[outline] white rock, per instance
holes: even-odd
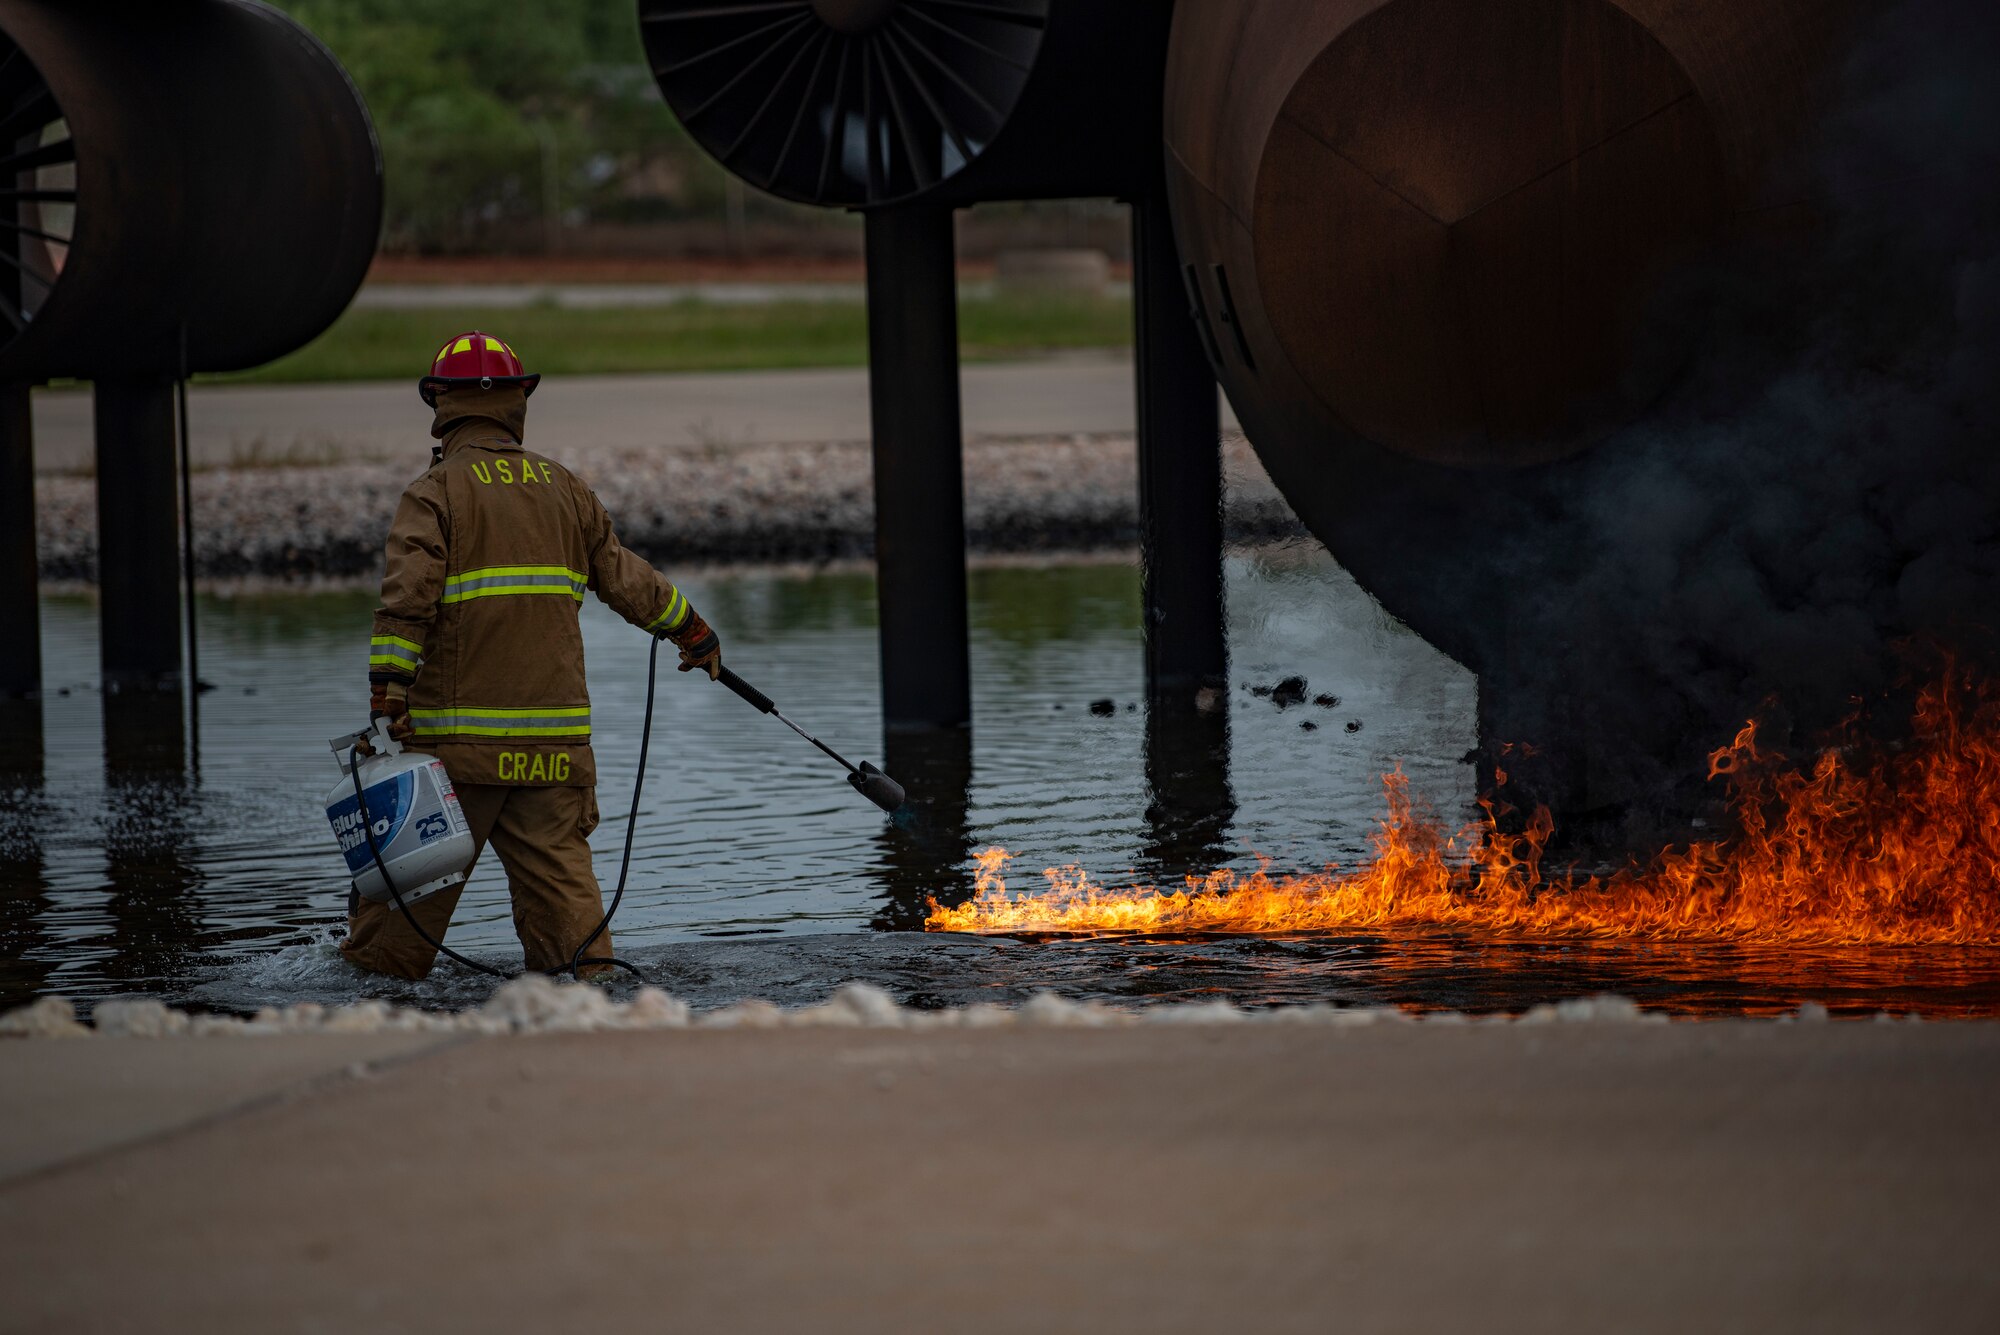
[[[189,1032],[193,1037],[225,1037],[246,1035],[250,1030],[248,1022],[237,1016],[213,1014],[192,1016]]]
[[[1416,1017],[1391,1005],[1335,1005],[1330,1001],[1307,1001],[1301,1005],[1283,1005],[1267,1011],[1250,1011],[1250,1019],[1269,1025],[1321,1025],[1327,1029],[1361,1029],[1382,1023],[1412,1023]]]
[[[657,988],[644,986],[623,1010],[622,1019],[625,1028],[640,1029],[687,1028],[690,1022],[691,1009],[686,1002],[676,998]]]
[[[1800,1005],[1796,1013],[1796,1020],[1801,1023],[1824,1023],[1830,1019],[1830,1013],[1827,1007],[1817,1002],[1805,1002]]]
[[[291,1033],[314,1032],[324,1027],[328,1017],[328,1009],[318,1003],[307,1002],[288,1007],[275,1013],[275,1019],[281,1032]]]
[[[483,1035],[502,1035],[515,1031],[512,1022],[504,1018],[481,1011],[469,1011],[457,1014],[455,1028],[461,1032]]]
[[[1227,1001],[1215,1000],[1206,1002],[1152,1006],[1138,1013],[1139,1022],[1160,1025],[1198,1025],[1242,1023],[1248,1018],[1244,1012]]]
[[[785,1011],[768,1001],[752,999],[700,1016],[696,1022],[697,1027],[725,1029],[739,1028],[760,1029],[776,1029],[785,1025]]]
[[[1601,994],[1591,997],[1568,999],[1558,1003],[1543,1003],[1532,1007],[1518,1018],[1517,1023],[1532,1024],[1595,1022],[1628,1023],[1666,1023],[1669,1017],[1660,1012],[1645,1012],[1633,999],[1613,994]]]
[[[612,1005],[600,990],[589,984],[560,984],[539,973],[529,973],[503,983],[481,1008],[481,1013],[507,1022],[516,1032],[551,1031],[577,1032],[613,1027]]]
[[[1073,1002],[1054,993],[1044,991],[1036,994],[1019,1012],[1020,1023],[1043,1027],[1105,1027],[1132,1022],[1132,1017],[1096,1002]]]
[[[45,996],[28,1005],[0,1014],[0,1036],[32,1038],[78,1038],[90,1036],[92,1031],[76,1019],[73,1005],[67,998],[59,996]]]
[[[327,1014],[320,1028],[328,1033],[370,1033],[381,1032],[395,1027],[392,1009],[387,1003],[380,1000],[367,1000],[353,1005],[337,1008]]]
[[[849,1028],[856,1029],[864,1027],[863,1018],[847,1007],[830,1001],[817,1006],[784,1011],[784,1022],[787,1027],[804,1028]]]
[[[1300,1011],[1296,1021],[1339,1028],[1359,1028],[1385,1024],[1416,1024],[1416,1017],[1394,1006],[1365,1006],[1339,1007],[1312,1006],[1287,1009]]]
[[[190,1017],[183,1012],[169,1008],[159,1001],[151,999],[111,999],[98,1004],[93,1013],[93,1023],[99,1035],[115,1037],[156,1038],[187,1033],[190,1029]]]
[[[573,984],[557,988],[564,1004],[539,1027],[546,1032],[590,1032],[621,1027],[622,1013],[599,988],[590,984]]]
[[[846,983],[821,1005],[791,1011],[755,998],[697,1016],[686,1003],[656,988],[644,987],[625,1005],[589,984],[559,983],[538,973],[507,981],[478,1010],[453,1014],[398,1008],[378,999],[330,1009],[314,1002],[261,1010],[249,1021],[227,1016],[191,1016],[150,999],[113,999],[98,1005],[97,1033],[149,1037],[391,1032],[482,1034],[702,1028],[898,1028],[1101,1027],[1149,1024],[1176,1026],[1256,1023],[1340,1027],[1423,1023],[1448,1026],[1497,1023],[1666,1023],[1665,1013],[1643,1011],[1630,997],[1604,995],[1536,1005],[1517,1017],[1440,1012],[1421,1017],[1392,1006],[1344,1007],[1322,1002],[1252,1011],[1221,1000],[1123,1009],[1096,1002],[1077,1002],[1043,991],[1017,1010],[985,1002],[936,1012],[903,1008],[885,989],[868,984]],[[0,1036],[85,1036],[93,1031],[75,1020],[73,1007],[64,998],[50,997],[0,1017]],[[1780,1022],[1825,1021],[1825,1007],[1807,1002]]]
[[[861,1026],[873,1028],[898,1028],[906,1024],[907,1014],[890,993],[880,987],[857,982],[845,984],[837,989],[828,1003],[828,1007],[842,1009],[853,1015]]]
[[[991,1003],[981,1002],[947,1014],[957,1015],[960,1027],[971,1029],[982,1029],[1011,1027],[1019,1023],[1019,1013],[1014,1009]]]

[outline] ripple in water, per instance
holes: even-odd
[[[1312,868],[1361,856],[1381,803],[1380,775],[1396,763],[1441,811],[1471,810],[1474,680],[1393,621],[1323,556],[1284,550],[1227,562],[1233,673],[1225,711],[1191,720],[1150,719],[1144,708],[1136,568],[1113,562],[982,568],[971,574],[975,728],[968,738],[882,739],[871,580],[863,573],[718,572],[682,584],[724,636],[730,664],[851,759],[873,758],[911,790],[913,818],[893,824],[849,790],[840,771],[788,731],[710,684],[663,671],[652,760],[617,937],[619,954],[700,1007],[756,996],[807,1005],[847,980],[876,982],[914,1005],[1023,1000],[1041,987],[1121,1003],[1225,997],[1248,1005],[1317,1000],[1494,1010],[1609,989],[1687,1010],[1784,1010],[1811,998],[1841,1010],[2000,1011],[2000,965],[1976,952],[1792,960],[1784,970],[1737,952],[1427,938],[1320,941],[973,941],[919,935],[926,901],[970,892],[972,853],[997,843],[1017,852],[1016,869],[1076,862],[1104,879],[1162,881],[1222,867]],[[363,721],[369,593],[295,593],[202,600],[202,667],[210,681],[190,747],[178,714],[97,693],[95,604],[51,597],[42,606],[49,698],[8,712],[0,740],[0,1006],[52,991],[84,1000],[129,993],[224,1010],[371,998],[452,1010],[480,1002],[492,981],[444,964],[422,985],[358,975],[335,952],[346,888],[320,805],[337,774],[325,741]],[[646,640],[592,601],[584,610],[605,818],[593,842],[606,891],[616,876],[645,691]],[[449,939],[457,949],[512,971],[520,959],[496,860],[476,871]],[[1294,675],[1307,680],[1306,696],[1268,689]]]

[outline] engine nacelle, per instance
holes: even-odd
[[[240,369],[269,361],[314,338],[346,307],[372,260],[382,219],[382,171],[372,124],[345,71],[313,36],[283,13],[250,0],[101,0],[87,5],[40,0],[0,0],[0,141],[14,145],[7,161],[15,247],[0,257],[0,375],[4,379],[102,378]]]

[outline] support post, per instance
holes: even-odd
[[[165,690],[107,690],[101,698],[105,745],[105,794],[102,833],[108,896],[103,904],[111,930],[96,941],[111,948],[102,965],[112,977],[155,978],[163,976],[172,957],[201,932],[194,893],[202,879],[190,815],[194,799],[186,768],[186,721],[180,697]]]
[[[30,389],[26,383],[0,383],[0,624],[8,628],[0,638],[0,698],[26,696],[39,691],[41,685],[35,500]]]
[[[884,738],[884,766],[907,789],[909,814],[885,823],[877,838],[879,877],[885,891],[871,924],[880,931],[923,931],[932,899],[947,907],[957,907],[973,897],[976,885],[968,869],[975,847],[970,816],[970,788],[973,771],[973,739],[970,729],[891,730]]]
[[[1228,837],[1237,809],[1230,777],[1230,723],[1227,692],[1219,692],[1201,707],[1178,699],[1153,699],[1147,710],[1144,762],[1149,801],[1145,812],[1150,833],[1143,864],[1160,885],[1174,884],[1187,875],[1206,874],[1227,864],[1234,853]]]
[[[167,376],[153,376],[97,381],[95,398],[102,676],[106,690],[179,688],[182,668],[173,381]]]
[[[884,722],[887,730],[965,726],[971,716],[953,214],[949,208],[913,206],[872,211],[865,218],[877,576]]]
[[[1188,700],[1203,688],[1224,686],[1227,668],[1221,559],[1223,533],[1219,410],[1216,383],[1191,316],[1163,190],[1132,204],[1136,383],[1143,612],[1149,697]]]
[[[0,1008],[28,1003],[46,982],[62,952],[47,925],[52,905],[44,820],[38,818],[46,809],[43,707],[41,700],[0,698],[0,789],[20,818],[6,821],[5,835],[0,835]]]

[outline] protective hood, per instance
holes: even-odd
[[[496,426],[518,442],[523,442],[527,395],[520,385],[497,385],[487,390],[474,385],[448,387],[438,393],[431,433],[435,439],[445,440],[462,424],[485,423]]]

